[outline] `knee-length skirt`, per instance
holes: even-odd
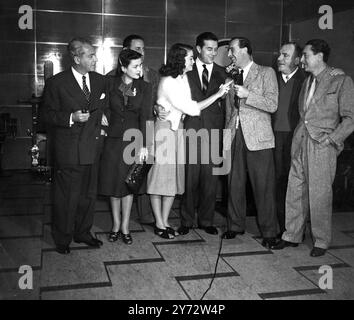
[[[125,141],[120,137],[105,137],[105,143],[100,163],[99,178],[98,189],[98,193],[102,195],[117,197],[123,197],[132,193],[128,188],[124,180],[126,179],[130,166],[132,165],[123,160],[123,155],[125,147],[131,143],[129,141]]]
[[[174,196],[177,194],[183,194],[185,187],[185,173],[184,169],[185,157],[184,147],[183,126],[182,122],[181,122],[177,131],[170,130],[170,121],[161,121],[157,119],[155,123],[155,161],[149,172],[147,180],[147,193],[150,194],[168,196]]]

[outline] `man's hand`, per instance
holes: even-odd
[[[239,98],[248,98],[249,94],[249,90],[244,87],[245,86],[234,85],[235,93]]]
[[[165,121],[167,117],[170,112],[171,111],[165,111],[164,107],[163,107],[160,105],[155,105],[154,108],[155,112],[157,116],[161,121]]]
[[[327,134],[323,141],[320,142],[321,146],[327,146],[331,145],[335,146],[335,143]]]
[[[73,122],[78,122],[83,123],[88,121],[90,116],[90,114],[89,112],[85,113],[83,113],[80,109],[72,114],[72,118]]]
[[[329,138],[327,138],[320,144],[323,146],[327,146],[331,144],[331,142]]]

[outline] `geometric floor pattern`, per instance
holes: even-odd
[[[247,233],[234,239],[221,241],[220,234],[225,229],[225,220],[218,211],[215,215],[215,220],[219,230],[219,236],[210,235],[199,229],[193,229],[189,234],[170,240],[161,239],[153,233],[152,227],[138,224],[134,205],[133,207],[130,227],[133,238],[133,244],[129,246],[119,241],[111,243],[106,240],[111,227],[111,216],[106,201],[101,199],[97,202],[93,232],[104,244],[100,249],[93,249],[83,245],[71,243],[71,254],[63,256],[56,253],[50,233],[50,217],[51,213],[50,186],[27,172],[13,172],[11,177],[0,177],[0,299],[54,300],[58,299],[119,300],[200,300],[255,300],[271,300],[275,299],[314,300],[354,299],[354,212],[333,213],[333,240],[330,248],[325,256],[314,258],[308,256],[312,245],[311,235],[307,232],[305,242],[297,247],[276,251],[267,250],[260,243],[255,217],[247,217]],[[33,288],[21,290],[19,285],[24,274],[20,273],[20,266],[31,266],[33,274]],[[333,273],[333,289],[319,288],[323,275],[319,270],[324,266],[330,266]],[[177,213],[178,200],[170,217],[172,225],[179,226],[179,220]]]

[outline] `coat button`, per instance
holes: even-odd
[[[308,121],[304,121],[305,124],[308,124]]]

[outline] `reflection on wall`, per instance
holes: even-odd
[[[0,21],[0,87],[0,105],[15,105],[19,99],[27,99],[34,93],[39,96],[43,90],[45,74],[44,66],[46,61],[52,61],[54,74],[66,68],[69,62],[66,52],[67,42],[75,36],[88,37],[96,47],[99,60],[97,71],[104,74],[115,68],[117,57],[122,46],[122,40],[129,34],[136,33],[145,37],[146,47],[146,63],[156,69],[160,67],[171,44],[179,41],[195,45],[195,36],[204,31],[211,31],[217,34],[220,39],[240,35],[246,36],[252,41],[257,62],[270,65],[279,46],[281,27],[281,0],[157,0],[29,0],[25,2],[34,9],[34,30],[19,30],[18,25],[19,14],[17,9],[23,4],[23,0],[1,0]]]

